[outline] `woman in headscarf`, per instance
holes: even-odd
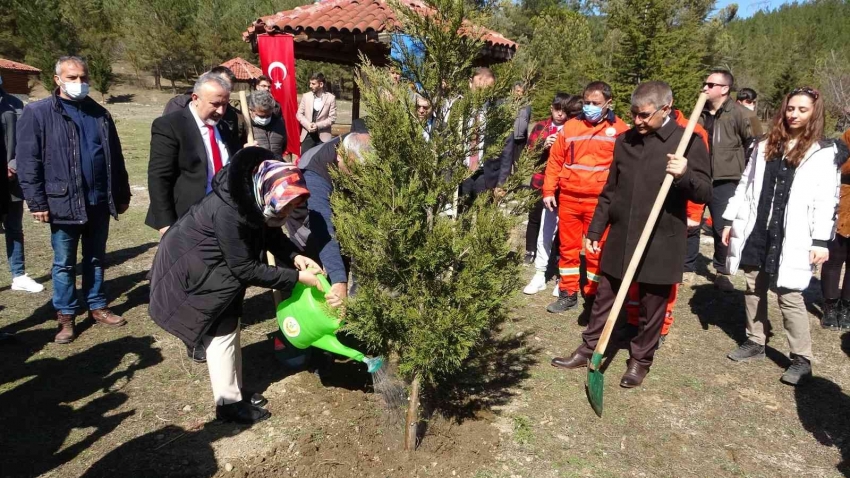
[[[213,179],[212,192],[194,206],[163,236],[153,264],[149,313],[157,324],[186,343],[205,346],[208,366],[218,419],[251,425],[270,417],[269,412],[260,407],[267,402],[261,395],[245,393],[242,387],[240,333],[239,321],[246,288],[252,286],[277,289],[287,298],[297,281],[313,287],[318,285],[316,274],[322,272],[314,261],[298,253],[280,228],[288,214],[307,199],[309,195],[299,169],[293,165],[277,161],[273,152],[257,147],[242,149]],[[280,267],[266,265],[259,260],[266,249],[288,265]],[[326,298],[331,306],[340,306],[341,299],[328,291]]]

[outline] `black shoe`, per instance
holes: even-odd
[[[246,425],[252,425],[268,419],[271,415],[267,410],[251,405],[244,400],[242,401],[226,405],[216,406],[216,418],[223,421],[236,423]]]
[[[741,362],[758,359],[763,359],[765,356],[765,347],[750,340],[747,340],[734,351],[728,354],[727,357],[732,360],[737,362]]]
[[[812,372],[811,362],[804,357],[792,354],[792,363],[781,376],[780,381],[789,385],[797,385],[807,379],[811,378]]]
[[[243,401],[248,401],[252,405],[256,407],[265,407],[268,403],[268,401],[263,395],[243,389],[242,392],[243,397]]]
[[[844,309],[838,299],[825,300],[823,316],[821,320],[821,327],[827,329],[839,329],[839,315]]]
[[[523,260],[524,264],[533,264],[535,259],[535,253],[530,251],[526,251],[525,255]]]
[[[563,291],[559,291],[559,298],[547,307],[547,311],[551,313],[559,313],[564,312],[577,306],[578,300],[578,293],[571,293],[561,290]]]
[[[187,345],[187,356],[196,363],[206,363],[207,359],[206,356],[206,352],[203,343],[199,343],[197,346],[193,346]]]
[[[850,329],[850,301],[846,300],[841,300],[840,302],[837,317],[838,315],[838,325],[841,330],[846,330]]]
[[[0,343],[10,343],[14,341],[15,339],[15,335],[10,333],[0,332]]]

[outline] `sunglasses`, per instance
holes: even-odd
[[[724,87],[729,85],[709,82],[704,82],[703,85],[709,89],[711,89],[715,87]]]
[[[811,97],[816,100],[819,98],[819,93],[818,91],[808,87],[800,87],[802,88],[797,88],[793,90],[789,96],[790,97],[800,94],[805,94]]]

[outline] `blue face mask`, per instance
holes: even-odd
[[[603,114],[603,108],[595,105],[585,104],[582,109],[584,117],[590,122],[594,124],[598,123],[602,120]]]

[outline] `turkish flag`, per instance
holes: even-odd
[[[300,125],[296,117],[298,107],[295,68],[294,45],[294,37],[289,34],[279,34],[273,35],[263,34],[258,36],[258,46],[261,68],[264,74],[271,78],[272,83],[271,92],[276,101],[280,104],[282,116],[285,123],[287,134],[287,151],[298,157],[300,156]]]

